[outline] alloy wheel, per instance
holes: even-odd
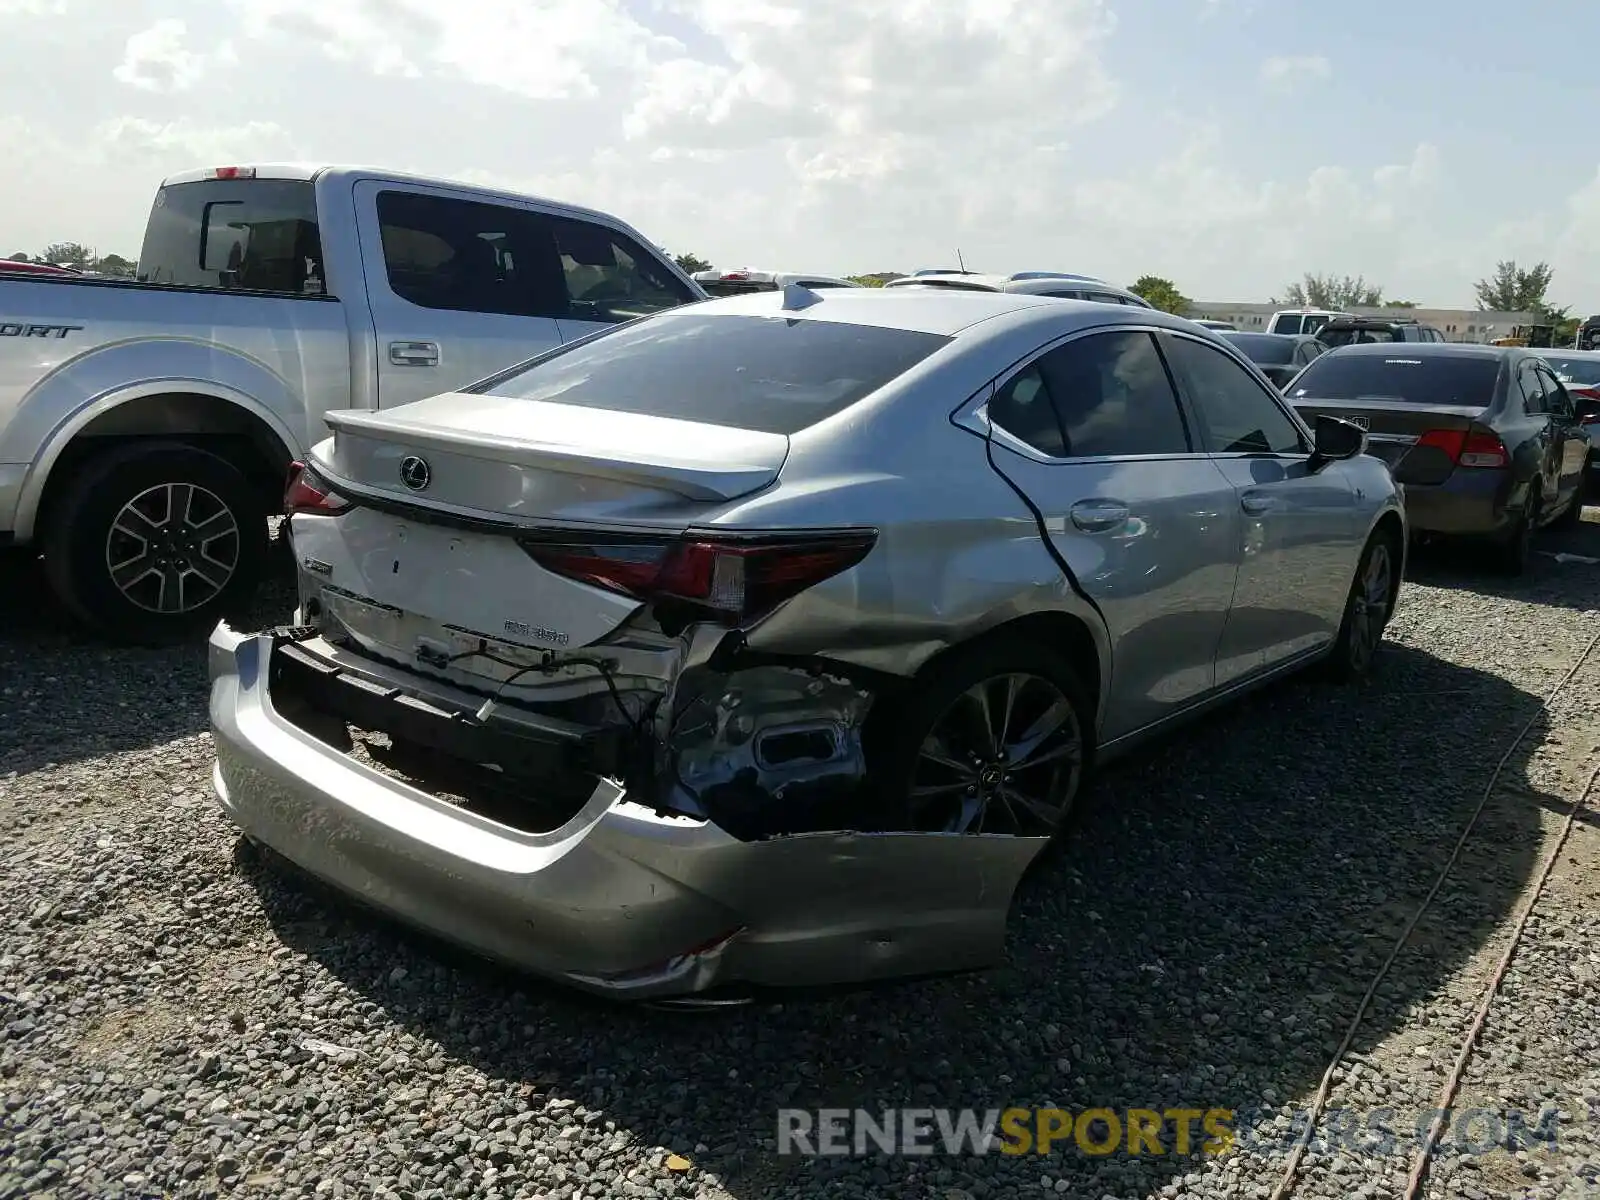
[[[919,751],[909,793],[913,826],[921,831],[1049,836],[1057,832],[1069,811],[1081,777],[1084,746],[1076,710],[1065,692],[1052,681],[1034,674],[1014,673],[988,677],[960,694],[934,722]]]
[[[128,601],[143,610],[166,616],[182,615],[206,605],[225,589],[238,568],[242,549],[239,525],[233,512],[213,491],[195,484],[174,482],[157,485],[139,493],[119,510],[106,537],[105,562],[112,582]]]
[[[1350,665],[1358,675],[1370,665],[1381,642],[1387,619],[1392,586],[1393,565],[1389,545],[1379,539],[1373,543],[1351,597],[1350,628],[1348,647]]]

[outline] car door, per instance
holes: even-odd
[[[369,181],[356,184],[356,207],[377,349],[378,400],[381,407],[389,407],[459,388],[561,344],[562,334],[556,318],[566,312],[565,284],[547,216],[530,207],[485,201],[442,188]]]
[[[662,259],[622,232],[599,223],[564,216],[550,218],[565,291],[565,311],[558,324],[565,340],[582,337],[613,325],[700,299],[663,264]]]
[[[1233,593],[1240,520],[1232,485],[1196,443],[1151,330],[1122,326],[1072,335],[998,381],[981,410],[995,468],[1028,499],[1043,523],[1044,535],[1106,622],[1113,650],[1104,738],[1115,738],[1168,717],[1206,695],[1213,685],[1213,654]]]
[[[1233,486],[1241,519],[1237,582],[1229,617],[1216,650],[1216,685],[1225,688],[1326,644],[1336,636],[1366,532],[1357,506],[1360,497],[1343,462],[1312,467],[1310,438],[1279,397],[1237,358],[1200,339],[1172,331],[1160,335],[1198,426],[1202,443]]]
[[[1561,453],[1559,433],[1552,419],[1550,401],[1532,358],[1528,357],[1516,362],[1515,378],[1525,418],[1520,424],[1520,432],[1506,443],[1514,461],[1519,464],[1518,478],[1525,478],[1531,482],[1537,477],[1547,513],[1559,502]]]
[[[1589,451],[1588,433],[1579,421],[1575,408],[1564,386],[1543,363],[1534,363],[1533,368],[1542,388],[1551,420],[1551,429],[1559,478],[1559,503],[1564,503],[1581,482]]]

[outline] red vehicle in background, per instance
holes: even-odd
[[[23,262],[11,260],[0,260],[0,272],[31,274],[51,276],[79,276],[82,272],[73,268],[51,264]]]

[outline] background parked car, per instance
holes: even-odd
[[[1195,320],[1195,323],[1205,328],[1215,331],[1232,331],[1236,330],[1236,326],[1229,322],[1217,320],[1200,318]]]
[[[292,484],[291,527],[309,636],[214,634],[212,709],[222,805],[247,831],[311,871],[446,935],[574,984],[625,996],[702,989],[721,983],[824,983],[970,967],[995,960],[1014,881],[1066,822],[1089,767],[1244,689],[1319,662],[1341,676],[1365,674],[1395,607],[1406,530],[1395,484],[1351,424],[1323,418],[1314,435],[1235,350],[1181,318],[1140,308],[1060,304],[1034,296],[926,289],[738,296],[655,314],[451,394],[390,410],[330,414],[335,431]],[[500,763],[490,782],[518,798],[507,827],[448,804],[370,771],[353,783],[345,721],[467,764]],[[302,735],[258,716],[265,708],[301,722]]]
[[[1268,333],[1295,335],[1300,334],[1315,334],[1332,319],[1345,315],[1336,311],[1310,308],[1279,310],[1273,314],[1266,329]]]
[[[1150,308],[1148,302],[1129,290],[1089,276],[1039,271],[1025,271],[1003,276],[973,273],[908,277],[886,283],[886,288],[944,288],[982,292],[997,292],[1066,298]]]
[[[1337,347],[1345,345],[1401,342],[1412,343],[1442,343],[1446,341],[1442,332],[1431,326],[1423,325],[1413,320],[1399,320],[1354,316],[1339,316],[1325,323],[1317,332],[1317,337],[1328,347]]]
[[[1600,402],[1600,350],[1582,351],[1543,350],[1539,354],[1551,367],[1575,404],[1582,406],[1587,401]],[[1600,413],[1589,411],[1585,405],[1580,419],[1588,435],[1590,443],[1589,468],[1591,479],[1600,471]],[[1590,491],[1589,496],[1598,496],[1600,492]]]
[[[726,296],[765,291],[779,291],[793,282],[811,289],[824,288],[854,288],[863,286],[848,279],[813,273],[779,272],[744,268],[732,271],[708,270],[695,273],[692,278],[709,296]]]
[[[1302,368],[1327,351],[1328,347],[1315,336],[1243,332],[1222,332],[1221,336],[1239,348],[1281,391]]]
[[[1593,315],[1586,318],[1579,326],[1575,340],[1575,348],[1581,351],[1600,350],[1600,315]]]
[[[1544,360],[1524,349],[1421,343],[1350,345],[1320,356],[1291,383],[1289,399],[1304,416],[1336,415],[1368,428],[1370,452],[1386,460],[1403,489],[1412,531],[1477,537],[1492,547],[1495,563],[1507,572],[1520,573],[1528,563],[1533,533],[1546,523],[1573,523],[1580,518],[1589,442],[1581,418],[1600,411],[1600,402],[1584,400],[1577,408]]]

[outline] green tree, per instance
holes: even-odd
[[[1513,312],[1530,311],[1542,314],[1545,310],[1545,297],[1553,277],[1553,271],[1547,262],[1540,262],[1525,271],[1513,259],[1497,262],[1493,275],[1477,282],[1474,288],[1480,310]]]
[[[882,275],[853,275],[844,277],[849,281],[867,287],[882,288],[887,281]]]
[[[1166,278],[1152,275],[1144,275],[1128,288],[1159,310],[1180,315],[1186,312],[1190,304],[1189,299],[1182,295],[1174,283]]]
[[[7,261],[25,263],[31,262],[31,256],[24,252],[17,252],[10,255]]]
[[[686,273],[692,275],[698,272],[712,269],[713,264],[691,253],[683,253],[674,256],[674,261],[678,267]]]
[[[1377,307],[1382,305],[1382,285],[1369,285],[1362,276],[1337,277],[1306,273],[1301,282],[1288,285],[1283,301],[1274,300],[1273,303],[1285,303],[1292,307],[1310,307],[1339,310],[1354,307]]]
[[[46,247],[41,256],[41,260],[48,263],[66,265],[82,269],[91,265],[96,256],[88,247],[76,242],[54,243]]]
[[[1418,307],[1416,302],[1405,300],[1386,300],[1381,307],[1399,309],[1412,309]]]

